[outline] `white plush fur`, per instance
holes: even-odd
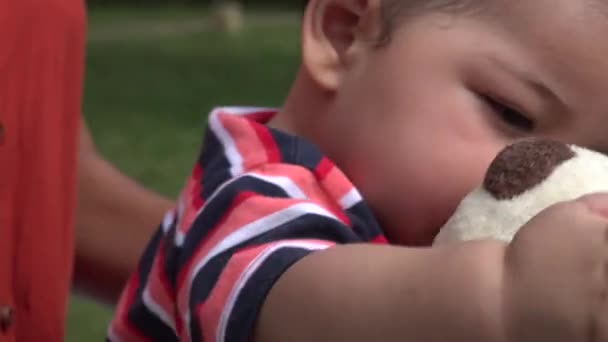
[[[464,198],[454,214],[442,228],[435,240],[436,245],[454,241],[473,240],[493,238],[510,242],[518,230],[533,217],[546,208],[558,202],[574,199],[589,193],[608,191],[608,158],[602,154],[575,146],[569,146],[575,151],[576,156],[557,167],[554,171],[545,181],[522,194],[510,200],[497,200],[481,187],[477,188]]]

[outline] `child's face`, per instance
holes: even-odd
[[[389,237],[397,243],[428,244],[464,195],[481,182],[486,169],[499,150],[517,139],[533,136],[551,137],[608,152],[608,18],[599,6],[590,6],[587,0],[541,0],[527,1],[497,0],[492,13],[476,17],[428,15],[413,19],[397,28],[389,45],[381,48],[355,46],[349,53],[349,63],[342,71],[326,107],[329,114],[324,116],[318,127],[323,127],[318,139],[328,153],[355,183],[375,210]]]

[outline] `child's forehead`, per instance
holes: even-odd
[[[530,59],[530,65],[537,69],[532,71],[537,74],[542,82],[554,91],[569,108],[572,119],[585,124],[585,131],[588,131],[593,144],[605,151],[608,147],[608,142],[604,133],[608,126],[608,99],[604,94],[608,84],[608,28],[608,0],[549,0],[517,1],[501,0],[504,4],[510,23],[509,29],[516,33],[518,39],[525,48],[524,57]]]
[[[566,119],[578,128],[567,128],[568,137],[563,137],[604,152],[608,151],[608,135],[604,134],[608,127],[608,97],[604,96],[608,85],[608,18],[608,0],[491,0],[494,10],[487,11],[481,15],[483,24],[469,26],[476,30],[484,31],[483,38],[489,40],[482,48],[473,45],[464,48],[471,50],[471,55],[478,54],[482,57],[499,56],[500,61],[508,67],[509,73],[520,80],[529,79],[551,90],[557,100],[553,102],[543,102],[546,108],[564,110],[564,115],[543,116],[544,120],[559,120]],[[553,106],[556,101],[563,102],[564,107]],[[523,72],[516,76],[514,70]],[[459,59],[455,58],[453,63],[459,63]]]
[[[605,90],[608,80],[608,47],[608,1],[600,0],[544,0],[524,1],[498,0],[500,14],[494,16],[496,25],[504,26],[509,33],[526,49],[525,53],[535,58],[540,66],[546,67],[546,72],[554,74],[559,78],[569,79],[567,83],[579,83],[579,87],[591,86],[597,87],[601,81],[601,88]]]
[[[488,18],[498,23],[505,23],[521,30],[528,30],[532,27],[551,27],[559,29],[562,28],[584,26],[588,25],[589,21],[595,21],[595,24],[602,22],[605,24],[608,19],[608,0],[535,0],[531,1],[513,0],[491,0],[491,5],[486,7],[487,10],[478,13],[486,13]]]

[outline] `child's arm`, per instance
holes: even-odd
[[[108,335],[110,341],[147,339],[157,341],[191,340],[196,341],[244,341],[254,337],[257,342],[407,340],[417,341],[556,342],[587,342],[608,340],[608,307],[603,299],[607,288],[605,276],[608,225],[578,202],[550,210],[521,231],[508,248],[497,242],[473,242],[430,249],[363,245],[367,241],[377,241],[375,228],[366,232],[363,217],[339,218],[332,213],[321,195],[304,199],[292,198],[289,191],[267,181],[264,176],[252,172],[246,176],[234,178],[221,187],[190,224],[180,220],[179,210],[168,215],[143,255],[137,272],[133,275],[123,293]],[[301,186],[317,184],[312,176],[304,172],[299,179],[310,181]]]
[[[505,246],[497,242],[478,242],[431,249],[415,249],[396,247],[355,245],[338,247],[309,256],[292,267],[277,283],[266,300],[258,324],[256,342],[293,341],[417,341],[504,341],[501,324],[500,302],[503,280]]]
[[[605,197],[603,204],[585,199],[555,206],[543,212],[522,229],[509,246],[496,242],[470,242],[429,249],[416,249],[376,246],[341,246],[306,257],[292,267],[279,279],[267,298],[257,325],[256,342],[293,341],[445,341],[581,342],[604,341],[608,338],[608,304],[606,300],[608,263],[606,259],[608,228],[607,220],[588,208],[608,208]]]

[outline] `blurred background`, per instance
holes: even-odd
[[[179,0],[88,0],[89,18],[87,63],[84,104],[84,113],[100,151],[124,172],[151,188],[172,197],[177,195],[197,155],[209,110],[216,105],[243,105],[280,106],[297,68],[299,44],[299,26],[301,3],[281,0],[246,0],[236,3],[225,1]],[[70,303],[66,341],[102,341],[113,309],[104,307],[74,295]]]

